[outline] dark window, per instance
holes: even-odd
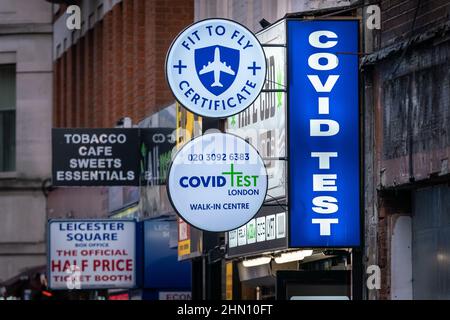
[[[15,171],[16,129],[16,69],[14,64],[7,64],[5,65],[0,65],[0,171]]]

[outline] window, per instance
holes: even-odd
[[[14,64],[6,64],[4,65],[0,65],[0,171],[15,171],[16,127],[16,69]]]

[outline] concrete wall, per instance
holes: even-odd
[[[29,192],[19,191],[2,191],[0,194],[0,208],[2,208],[0,215],[0,276],[2,280],[6,280],[20,272],[22,268],[37,266],[45,264],[45,240],[46,218],[45,214],[46,206],[46,200],[40,191]]]
[[[71,30],[66,27],[66,21],[69,16],[66,11],[67,9],[67,5],[55,5],[54,8],[55,13],[58,13],[59,17],[54,24],[54,39],[53,44],[54,60],[60,57],[62,53],[75,43],[91,29],[92,29],[97,22],[102,20],[107,13],[111,11],[114,6],[123,0],[82,0],[78,2],[81,9],[81,30]]]
[[[17,24],[48,24],[51,20],[51,3],[41,3],[44,1],[36,0],[2,0],[0,3],[0,20],[2,25]]]
[[[45,244],[46,198],[41,190],[43,181],[51,176],[51,150],[50,135],[52,123],[52,15],[51,4],[41,0],[0,0],[0,63],[16,63],[16,172],[0,172],[0,280],[6,280],[20,272],[24,268],[45,264]]]
[[[196,21],[208,18],[220,17],[234,20],[246,26],[254,32],[256,32],[262,29],[259,22],[263,18],[272,23],[279,19],[283,18],[287,13],[291,13],[349,5],[356,1],[352,0],[262,0],[249,0],[245,1],[239,0],[195,0],[195,19]]]
[[[107,195],[108,191],[106,187],[72,187],[68,188],[58,188],[49,193],[47,210],[49,219],[60,218],[103,218],[107,217],[108,202]]]

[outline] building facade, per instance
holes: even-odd
[[[30,268],[40,267],[44,268],[46,259],[46,239],[47,197],[46,188],[51,177],[51,140],[50,135],[52,124],[52,8],[50,3],[38,0],[0,1],[0,215],[0,282],[9,280]]]
[[[269,191],[263,206],[249,224],[221,235],[202,233],[203,256],[193,258],[194,277],[206,274],[202,279],[205,289],[198,289],[202,294],[193,293],[193,297],[207,299],[288,299],[288,296],[277,296],[277,281],[289,272],[294,272],[296,277],[309,272],[311,279],[315,271],[326,272],[330,277],[353,274],[353,281],[345,281],[348,291],[343,295],[357,299],[361,297],[360,291],[362,276],[356,266],[361,264],[360,252],[357,257],[350,249],[330,251],[320,249],[314,250],[297,250],[289,248],[288,237],[284,231],[275,236],[267,230],[285,230],[289,224],[287,192],[288,185],[286,136],[287,132],[287,97],[286,92],[287,80],[286,23],[282,19],[287,17],[311,19],[329,17],[355,17],[359,8],[357,1],[266,1],[260,0],[238,1],[213,1],[195,0],[195,17],[196,21],[208,18],[221,17],[236,21],[244,25],[256,34],[265,51],[268,71],[266,75],[266,83],[257,101],[245,111],[233,117],[228,118],[219,128],[238,135],[252,143],[262,156],[273,160],[265,160],[269,178]],[[249,236],[256,228],[256,234],[265,228],[265,240],[249,240]],[[283,258],[289,253],[293,255],[306,255],[305,257],[291,260]],[[260,258],[266,259],[266,263],[257,264]],[[257,131],[256,135],[248,135],[252,131]],[[266,226],[259,228],[259,221]]]
[[[221,17],[231,19],[244,25],[254,32],[261,30],[260,20],[264,19],[272,23],[282,18],[287,14],[292,13],[331,8],[345,7],[357,1],[352,0],[318,0],[306,1],[302,0],[298,1],[294,0],[248,0],[244,1],[228,0],[221,1],[217,0],[210,1],[206,0],[195,0],[195,21],[213,17]]]
[[[196,0],[195,20],[218,16],[236,20],[257,33],[262,27],[259,22],[264,19],[271,23],[290,13],[290,17],[308,16],[312,18],[330,17],[330,11],[326,12],[327,7],[336,11],[331,15],[345,17],[353,14],[361,20],[361,104],[363,116],[363,142],[364,150],[362,171],[364,176],[364,239],[363,250],[357,258],[363,266],[360,285],[365,299],[449,299],[450,278],[448,274],[450,244],[448,219],[449,179],[449,135],[448,131],[449,107],[449,74],[448,21],[450,6],[446,1],[328,1],[208,1]],[[372,22],[377,7],[380,11],[381,25],[368,27]],[[227,272],[222,278],[224,287],[231,273]],[[339,6],[350,6],[351,11],[339,10]]]
[[[154,221],[163,219],[173,260],[178,240],[178,260],[191,260],[193,299],[272,299],[276,297],[276,272],[281,271],[352,271],[352,287],[349,296],[368,299],[450,299],[450,293],[450,163],[450,45],[449,28],[450,4],[445,0],[423,1],[419,0],[369,1],[322,0],[306,1],[284,0],[72,0],[2,0],[0,7],[0,289],[22,278],[38,275],[46,268],[46,223],[49,218],[137,217]],[[254,252],[243,245],[229,250],[230,234],[201,232],[178,220],[168,200],[164,183],[137,187],[54,188],[51,184],[51,128],[106,128],[129,125],[144,128],[181,128],[195,137],[211,127],[227,131],[233,123],[244,126],[248,118],[240,117],[225,121],[202,119],[177,105],[166,83],[164,67],[167,50],[178,33],[192,22],[213,17],[232,19],[246,26],[268,44],[274,39],[260,32],[277,26],[276,22],[284,17],[313,19],[352,17],[360,20],[361,51],[356,53],[360,58],[360,94],[363,158],[363,245],[357,249],[342,248],[316,249],[307,257],[286,263],[274,263],[271,258],[291,250],[283,240]],[[262,94],[264,100],[283,101],[283,86],[277,72],[287,64],[272,46],[269,69],[274,75]],[[259,218],[287,213],[285,189],[261,211]],[[264,254],[271,255],[270,266],[245,268],[243,261],[256,258]],[[367,10],[373,3],[380,9],[381,25],[372,27],[367,24],[374,11]],[[71,4],[80,9],[80,28],[70,29],[67,22],[76,13]],[[189,230],[189,239],[176,240],[176,226]],[[190,138],[177,133],[175,144],[179,147]],[[284,128],[287,119],[276,119],[274,127]],[[285,172],[280,174],[280,183],[287,185]]]
[[[116,127],[123,118],[129,118],[134,125],[175,102],[165,81],[164,64],[165,55],[173,38],[187,25],[193,21],[193,1],[145,1],[141,0],[107,1],[70,1],[60,5],[57,1],[53,1],[55,14],[53,50],[54,60],[54,112],[53,123],[54,127],[91,128]],[[138,201],[137,192],[132,188],[114,188],[92,187],[90,188],[60,188],[53,191],[50,196],[51,217],[105,217],[112,213],[120,211],[131,202]],[[68,29],[67,22],[73,14],[69,5],[77,5],[80,9],[80,29]],[[118,196],[124,198],[125,203],[120,204]]]
[[[377,289],[366,288],[366,297],[372,299],[450,299],[449,256],[450,252],[449,213],[449,177],[450,134],[448,130],[450,117],[449,92],[450,71],[449,24],[450,5],[448,1],[381,1],[381,30],[367,30],[365,44],[366,56],[362,59],[364,123],[365,167],[365,267],[378,266],[381,272],[381,286]]]
[[[135,124],[174,101],[165,80],[164,64],[166,53],[174,37],[193,20],[193,3],[189,1],[166,1],[162,0],[146,1],[139,0],[117,1],[97,1],[73,1],[81,6],[81,29],[70,30],[65,26],[70,14],[66,13],[67,6],[59,6],[59,15],[54,25],[55,31],[54,47],[55,91],[55,112],[54,121],[55,127],[113,127],[122,117],[130,117]]]

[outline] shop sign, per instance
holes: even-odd
[[[141,159],[142,185],[153,186],[163,185],[166,183],[167,171],[169,167],[173,150],[176,146],[176,133],[174,128],[146,128],[144,129],[140,129],[140,135],[141,143],[140,147]]]
[[[288,20],[288,37],[289,135],[289,171],[290,247],[352,247],[360,245],[360,172],[358,73],[358,36],[359,24],[358,20]]]
[[[172,154],[176,151],[176,131],[172,128],[158,127],[156,128],[144,128],[140,129],[140,147],[139,147],[141,159],[140,166],[141,186],[146,188],[141,188],[140,200],[139,200],[141,207],[145,209],[147,217],[155,217],[172,214],[173,210],[168,199],[166,187],[165,185],[169,166],[172,158]]]
[[[53,289],[72,290],[70,289],[133,288],[136,283],[136,248],[136,224],[134,220],[119,220],[113,219],[93,220],[50,220],[48,224],[49,240],[48,269],[49,288]]]
[[[52,136],[53,160],[52,170],[53,176],[53,185],[58,186],[116,186],[139,185],[139,173],[138,169],[139,165],[139,133],[138,129],[128,129],[111,128],[107,129],[52,129]]]
[[[286,196],[286,161],[281,158],[286,157],[286,72],[285,21],[282,21],[258,33],[257,37],[263,46],[265,53],[267,64],[267,69],[266,82],[260,95],[251,106],[238,114],[228,118],[226,124],[226,132],[235,134],[243,138],[254,146],[266,160],[265,163],[268,174],[268,194],[266,200],[270,201],[274,198],[281,198]]]
[[[233,262],[231,261],[228,262],[226,262],[225,273],[226,273],[225,278],[226,300],[232,300],[233,298]]]
[[[287,214],[281,207],[273,206],[269,207],[263,207],[254,218],[250,220],[247,224],[239,228],[232,230],[227,233],[227,257],[232,257],[250,255],[277,250],[287,249],[287,234],[286,230],[288,225],[287,220]]]
[[[191,300],[192,298],[192,293],[189,291],[171,291],[165,292],[167,291],[163,291],[158,293],[158,300]]]
[[[127,293],[123,293],[119,294],[109,295],[108,300],[130,300],[129,294]]]
[[[166,63],[166,75],[169,86],[178,102],[192,112],[202,116],[214,118],[224,118],[240,112],[250,106],[258,96],[264,84],[266,72],[266,61],[263,49],[254,34],[245,27],[233,21],[224,19],[206,19],[193,24],[180,33],[173,42],[168,52]]]
[[[220,232],[227,231],[243,225],[253,218],[263,204],[267,190],[267,173],[262,159],[256,150],[244,140],[231,134],[211,133],[195,138],[183,146],[175,156],[169,170],[168,183],[169,196],[174,208],[184,221],[201,230]]]
[[[159,291],[191,291],[191,263],[183,263],[178,261],[177,246],[177,222],[173,216],[167,219],[163,218],[159,219],[148,219],[143,221],[144,242],[144,246],[143,250],[144,254],[143,261],[144,268],[143,273],[143,284],[144,288]],[[177,298],[172,295],[171,299]]]
[[[202,231],[198,230],[179,218],[178,219],[179,223],[178,224],[179,235],[178,244],[178,261],[188,260],[202,255]],[[202,118],[190,112],[177,103],[176,106],[176,116],[178,126],[176,132],[176,139],[177,149],[180,149],[182,145],[188,142],[194,137],[201,135],[202,127]]]
[[[180,218],[178,218],[178,261],[188,260],[197,257],[201,256],[202,252],[202,248],[203,242],[202,240],[203,236],[202,231],[195,228],[190,225],[184,221]]]
[[[188,224],[182,220],[183,219],[178,218],[178,256],[185,256],[190,254],[191,252],[191,244],[190,229]]]

